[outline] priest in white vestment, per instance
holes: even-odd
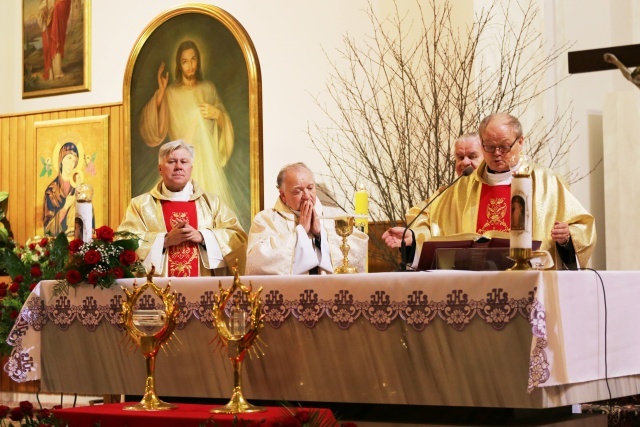
[[[158,88],[141,112],[140,119],[140,133],[143,140],[149,147],[154,147],[162,143],[168,135],[171,140],[181,139],[195,148],[199,154],[194,161],[194,178],[206,192],[211,192],[219,196],[234,210],[235,206],[224,169],[233,151],[234,145],[234,131],[232,123],[214,84],[203,77],[201,56],[197,45],[192,41],[186,40],[177,48],[175,70],[175,81],[169,85],[164,62],[160,64],[157,74]]]
[[[162,180],[149,192],[134,198],[127,209],[125,216],[118,230],[133,232],[142,239],[137,253],[148,272],[155,265],[155,274],[165,276],[191,276],[230,275],[229,267],[237,264],[241,274],[244,270],[247,236],[239,223],[235,213],[224,204],[218,196],[203,191],[191,177],[191,173],[195,156],[194,148],[180,139],[163,145],[159,152],[159,170]]]
[[[342,238],[336,234],[334,216],[346,215],[341,210],[322,206],[316,195],[316,188],[313,174],[304,163],[296,163],[283,167],[278,175],[277,182],[280,196],[273,209],[265,209],[255,216],[249,233],[246,274],[251,275],[288,274],[330,274],[342,264],[343,255],[340,249]],[[364,271],[367,252],[368,236],[355,228],[347,240],[350,250],[348,255],[350,264],[360,272]]]

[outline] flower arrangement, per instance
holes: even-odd
[[[54,238],[50,236],[36,236],[30,239],[23,245],[14,245],[0,249],[0,269],[4,269],[11,278],[10,283],[0,282],[0,355],[10,354],[12,348],[5,342],[23,305],[33,289],[42,280],[57,280],[54,290],[54,294],[68,293],[70,287],[75,288],[84,283],[103,288],[110,288],[118,278],[132,278],[137,272],[145,272],[135,252],[139,245],[139,239],[135,234],[124,232],[114,232],[110,227],[104,226],[95,230],[94,240],[86,243],[80,240],[69,241],[63,232]]]
[[[56,419],[51,410],[44,408],[35,411],[32,402],[26,401],[21,401],[18,407],[12,408],[4,405],[0,405],[0,427],[11,426],[38,427],[60,427],[64,425],[61,420]],[[56,406],[52,409],[58,409],[60,406]]]
[[[5,341],[26,299],[39,281],[54,279],[57,273],[62,270],[68,258],[67,237],[62,234],[56,238],[36,236],[30,239],[23,245],[13,245],[9,248],[3,248],[0,252],[0,264],[10,277],[11,282],[0,282],[0,355],[8,355],[12,349]]]
[[[139,246],[139,238],[135,234],[127,232],[114,232],[109,226],[103,226],[95,230],[95,238],[90,242],[84,242],[78,239],[73,240],[68,244],[69,258],[65,266],[56,276],[58,283],[54,289],[54,293],[68,293],[69,286],[74,288],[84,282],[100,288],[110,288],[118,278],[134,278],[136,273],[144,274],[144,268],[138,258],[136,252]]]

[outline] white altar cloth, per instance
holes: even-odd
[[[601,380],[619,378],[625,386],[613,387],[614,397],[640,392],[640,339],[634,328],[640,321],[634,302],[640,300],[639,272],[600,272],[605,289],[593,271],[464,272],[437,271],[433,272],[310,276],[254,276],[241,279],[262,290],[266,326],[261,335],[268,346],[259,362],[246,362],[248,389],[259,398],[328,401],[476,406],[549,407],[609,398]],[[16,347],[5,369],[15,381],[42,380],[43,390],[91,393],[135,394],[142,376],[142,356],[132,355],[117,344],[125,334],[119,324],[123,292],[118,288],[103,291],[85,285],[65,296],[52,297],[53,282],[41,282],[26,302],[8,341]],[[178,354],[159,355],[159,365],[180,362],[180,376],[158,367],[158,383],[168,384],[165,395],[228,396],[229,364],[222,353],[212,358],[211,340],[214,336],[211,312],[212,297],[220,281],[226,289],[233,278],[171,279],[181,307],[177,336],[185,345]],[[189,375],[200,376],[209,371],[215,371],[214,379],[200,383]],[[327,393],[326,372],[332,372],[330,384],[338,389]],[[170,280],[158,277],[154,282],[163,288]],[[282,374],[295,378],[293,386],[281,379]],[[586,394],[574,385],[591,383]],[[151,299],[142,302],[150,309],[159,303]],[[131,287],[133,279],[118,281],[118,285]],[[191,364],[201,368],[190,373]]]

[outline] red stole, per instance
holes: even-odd
[[[198,244],[191,242],[186,242],[168,248],[168,276],[175,277],[195,277],[199,276],[199,256]],[[196,203],[195,201],[180,202],[168,201],[161,201],[165,224],[168,232],[178,223],[186,221],[194,228],[198,229]]]
[[[493,230],[509,232],[510,216],[510,209],[511,187],[510,185],[491,186],[483,183],[480,196],[476,229],[477,234],[483,234],[488,231]]]

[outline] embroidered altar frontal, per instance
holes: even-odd
[[[244,276],[242,281],[263,288],[265,327],[261,334],[265,355],[245,359],[243,387],[247,399],[535,408],[552,407],[609,398],[604,383],[604,307],[601,285],[593,272],[472,272],[440,271],[421,273],[391,273],[313,276]],[[67,296],[52,296],[53,282],[41,282],[29,298],[9,339],[16,348],[5,369],[15,379],[21,381],[41,378],[43,391],[91,394],[142,394],[145,371],[143,358],[121,343],[124,333],[119,325],[122,291],[82,287]],[[172,351],[158,355],[155,384],[160,395],[227,398],[234,378],[225,351],[215,345],[211,306],[219,281],[228,288],[232,277],[172,279],[181,309],[178,325]],[[608,370],[613,397],[636,394],[640,388],[640,360],[640,339],[630,339],[624,328],[640,323],[640,316],[630,303],[640,296],[640,288],[628,285],[640,279],[639,272],[602,272],[606,289],[608,312]],[[158,300],[142,299],[143,308],[158,308]],[[156,283],[163,288],[169,280],[157,278]],[[133,280],[121,280],[119,284],[131,287]]]

